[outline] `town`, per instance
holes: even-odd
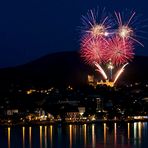
[[[148,84],[140,83],[137,82],[132,84],[128,84],[120,86],[115,86],[111,87],[106,85],[93,85],[91,81],[88,85],[83,86],[75,88],[71,86],[64,88],[57,88],[53,87],[47,88],[29,88],[23,89],[13,88],[8,91],[6,96],[6,94],[1,94],[0,107],[1,114],[0,115],[0,125],[16,125],[37,124],[41,125],[42,124],[67,123],[82,123],[103,122],[114,121],[112,122],[125,121],[148,121]]]

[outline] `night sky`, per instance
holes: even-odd
[[[96,6],[106,7],[111,13],[115,10],[121,10],[128,9],[135,10],[142,15],[145,20],[148,19],[148,0],[4,0],[0,2],[0,52],[0,67],[9,67],[18,65],[23,64],[47,54],[55,52],[66,51],[78,51],[79,49],[80,31],[78,30],[78,26],[81,26],[81,14],[85,15],[88,9],[98,8]],[[146,46],[143,48],[137,45],[136,54],[141,55],[148,55],[148,39],[142,41]],[[145,34],[143,37],[148,38],[148,34]],[[148,28],[143,31],[148,32]],[[146,24],[148,26],[148,20]]]

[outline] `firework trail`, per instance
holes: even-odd
[[[99,69],[96,70],[99,71],[101,73],[105,80],[107,80],[107,76],[105,72],[100,65],[96,62],[94,62],[95,66]]]
[[[113,83],[115,84],[117,80],[124,70],[124,68],[129,64],[127,63],[123,65],[119,71],[118,71]]]

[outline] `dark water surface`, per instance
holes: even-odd
[[[57,125],[41,126],[23,127],[19,126],[11,127],[0,127],[0,148],[54,148],[84,148],[82,147],[91,148],[104,148],[102,147],[109,148],[115,147],[120,148],[131,148],[135,147],[144,148],[148,148],[148,123],[146,122],[137,122],[133,123],[99,123],[95,124],[73,125],[63,125],[61,124]]]

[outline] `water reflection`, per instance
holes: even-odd
[[[25,127],[22,127],[22,132],[23,138],[22,142],[23,140],[23,148],[25,148]]]
[[[146,127],[145,129],[142,122],[136,122],[134,123],[128,123],[128,144],[129,144],[131,139],[134,139],[134,145],[137,145],[135,146],[140,145],[137,147],[141,147],[140,144],[141,146],[142,132],[142,131],[146,131],[147,129]]]
[[[128,146],[130,143],[130,123],[128,123]]]
[[[2,140],[0,141],[5,141],[7,142],[8,148],[20,147],[25,148],[37,148],[68,147],[72,148],[83,147],[90,147],[94,148],[99,147],[109,147],[107,146],[114,147],[141,147],[145,144],[148,144],[147,140],[148,136],[148,129],[147,122],[144,123],[140,122],[136,122],[134,123],[123,123],[125,124],[117,123],[103,123],[95,124],[73,125],[52,125],[46,126],[24,127],[1,127],[1,129],[0,136]],[[0,144],[0,147],[5,148],[6,144],[2,146]],[[18,142],[18,137],[22,137],[20,138]],[[6,132],[2,132],[3,129]],[[6,133],[6,137],[5,135],[4,133]]]
[[[50,131],[49,129],[50,133],[50,136],[49,134],[50,140],[50,147],[52,148],[53,139],[52,138],[53,131],[53,127],[54,126],[50,125]]]
[[[137,137],[137,123],[134,123],[134,139],[138,138]],[[137,141],[135,140],[134,140],[135,142]]]
[[[32,127],[29,127],[29,147],[32,148]]]
[[[69,125],[69,137],[70,143],[69,141],[70,145],[70,148],[72,148],[72,125]]]
[[[116,147],[117,139],[117,123],[114,123],[114,144]]]
[[[141,135],[142,125],[140,121],[138,124],[138,131],[139,143],[141,140]]]
[[[87,139],[86,126],[86,124],[84,124],[84,147],[86,147],[87,142],[86,138]]]
[[[45,126],[44,129],[44,135],[45,133],[44,137],[45,135],[44,141],[45,139],[45,148],[47,148],[47,126]]]
[[[95,126],[96,125],[92,124],[92,147],[95,148]]]
[[[40,126],[40,148],[42,148],[42,126]]]
[[[9,130],[11,130],[9,126],[8,128],[8,132],[7,130],[8,134],[8,148],[10,148],[10,143],[11,143],[10,139],[11,131]]]
[[[128,141],[130,138],[130,123],[128,123]]]
[[[106,145],[106,136],[107,138],[106,134],[107,126],[106,128],[106,123],[104,123],[104,145]]]

